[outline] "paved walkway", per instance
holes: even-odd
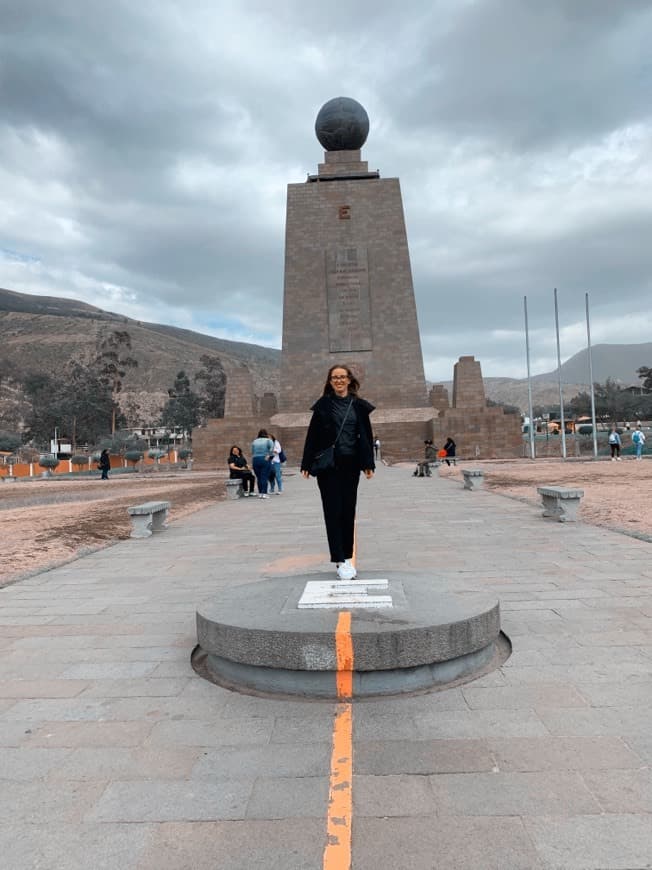
[[[217,870],[317,870],[323,866],[334,703],[270,700],[235,694],[201,680],[190,668],[195,609],[219,588],[281,573],[328,570],[316,483],[286,476],[284,495],[220,503],[177,522],[158,537],[127,541],[0,591],[0,847],[5,867],[95,870]],[[539,509],[486,492],[468,493],[457,479],[412,479],[411,469],[382,467],[373,481],[360,483],[358,564],[365,569],[427,570],[464,588],[494,592],[501,600],[504,629],[513,642],[513,655],[500,670],[464,686],[420,696],[354,703],[353,864],[355,870],[446,868],[485,870],[553,868],[633,870],[652,866],[652,545],[583,524],[563,524],[542,520]]]

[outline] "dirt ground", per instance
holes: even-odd
[[[640,461],[628,457],[614,463],[608,460],[569,460],[549,459],[501,461],[477,463],[477,467],[485,470],[485,488],[498,493],[523,500],[534,505],[540,504],[540,496],[536,493],[537,486],[546,485],[576,486],[584,490],[579,512],[580,519],[584,522],[618,531],[652,541],[652,460],[645,458]],[[443,466],[442,476],[451,475],[462,478],[461,469]],[[476,463],[467,462],[465,467],[476,467]]]
[[[131,525],[127,510],[128,506],[154,500],[171,501],[170,523],[224,497],[225,472],[207,472],[181,471],[141,475],[113,475],[108,482],[97,479],[42,479],[20,480],[13,483],[0,482],[0,587],[48,567],[63,563],[77,556],[129,537]]]
[[[0,587],[129,536],[130,523],[126,507],[149,500],[169,500],[172,504],[169,520],[174,521],[224,497],[224,472],[182,471],[144,475],[113,476],[108,483],[96,479],[37,479],[0,484]],[[638,461],[628,458],[620,462],[560,460],[549,459],[484,462],[476,464],[485,470],[485,485],[491,491],[539,505],[536,487],[543,484],[576,485],[585,491],[579,512],[582,521],[616,530],[652,541],[652,459]],[[461,467],[444,467],[440,474],[461,479]]]

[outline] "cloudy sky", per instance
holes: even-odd
[[[553,288],[558,287],[562,359],[586,346],[585,291],[590,291],[592,343],[640,343],[652,338],[652,0],[415,0],[411,2],[270,0],[137,0],[0,0],[0,286],[22,292],[74,298],[135,318],[177,325],[224,337],[280,347],[286,184],[304,181],[324,157],[313,128],[318,108],[333,96],[351,96],[365,105],[372,125],[362,156],[384,176],[401,178],[426,372],[429,379],[449,379],[458,356],[474,353],[486,376],[525,376],[523,297],[527,294],[533,375],[556,367]]]

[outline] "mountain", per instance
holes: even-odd
[[[87,359],[93,355],[99,341],[112,330],[128,330],[132,341],[132,354],[140,364],[125,377],[121,401],[126,408],[130,403],[141,416],[138,422],[155,421],[178,371],[182,369],[191,377],[201,367],[200,356],[206,353],[219,356],[226,370],[245,364],[251,370],[255,395],[262,396],[266,391],[278,394],[280,350],[217,338],[181,328],[131,319],[76,300],[26,294],[0,289],[0,429],[16,427],[24,408],[18,377],[29,373],[60,373],[70,359]],[[635,370],[642,366],[652,366],[652,343],[626,345],[597,344],[592,349],[594,381],[602,383],[611,378],[625,385],[640,383]],[[487,399],[519,407],[526,414],[528,403],[527,379],[484,378]],[[584,349],[567,360],[561,367],[565,401],[588,387],[588,351]],[[533,404],[554,405],[559,399],[557,370],[532,377]],[[452,397],[452,381],[447,386]]]
[[[154,421],[168,397],[167,390],[171,387],[178,372],[184,369],[191,379],[202,366],[199,358],[204,354],[219,356],[226,371],[245,364],[251,371],[255,395],[262,396],[264,392],[278,392],[280,350],[207,336],[190,330],[139,321],[74,300],[24,294],[0,288],[0,429],[14,427],[21,414],[21,403],[16,381],[27,373],[60,373],[71,359],[87,360],[95,354],[99,341],[114,330],[127,330],[132,342],[131,355],[138,360],[138,368],[129,371],[124,379],[121,403],[125,409],[130,403],[141,417],[137,422]]]
[[[593,382],[603,383],[609,378],[625,386],[641,383],[635,371],[642,366],[652,367],[652,343],[627,345],[598,344],[592,347]],[[493,377],[484,377],[485,396],[493,401],[517,407],[526,415],[528,406],[528,387],[527,378],[521,379]],[[588,349],[584,348],[561,365],[561,376],[564,400],[568,401],[580,392],[588,390],[590,384],[588,356]],[[532,376],[531,381],[533,405],[559,405],[559,375],[556,369],[550,372]],[[452,399],[452,380],[444,383]]]
[[[652,342],[647,343],[624,345],[599,344],[592,347],[593,382],[603,383],[609,378],[618,382],[623,386],[641,385],[636,370],[643,366],[652,367]],[[590,384],[588,348],[584,348],[561,365],[562,383]],[[532,377],[533,382],[558,381],[557,369],[551,372]]]

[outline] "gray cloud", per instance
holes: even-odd
[[[426,368],[430,378],[449,378],[458,355],[472,353],[482,360],[485,374],[523,374],[522,304],[527,293],[537,366],[553,368],[552,287],[559,287],[566,357],[583,347],[584,291],[589,290],[597,340],[623,343],[649,340],[652,261],[652,121],[650,108],[652,12],[649,2],[552,0],[542,5],[508,0],[449,0],[411,5],[333,2],[326,17],[321,6],[296,0],[248,3],[246,13],[225,2],[92,2],[32,0],[29,4],[5,4],[0,42],[0,179],[4,207],[0,214],[0,284],[21,291],[75,297],[131,315],[262,342],[280,343],[286,183],[302,181],[323,157],[312,128],[320,104],[339,93],[356,97],[370,112],[371,130],[364,157],[385,176],[401,177]]]

